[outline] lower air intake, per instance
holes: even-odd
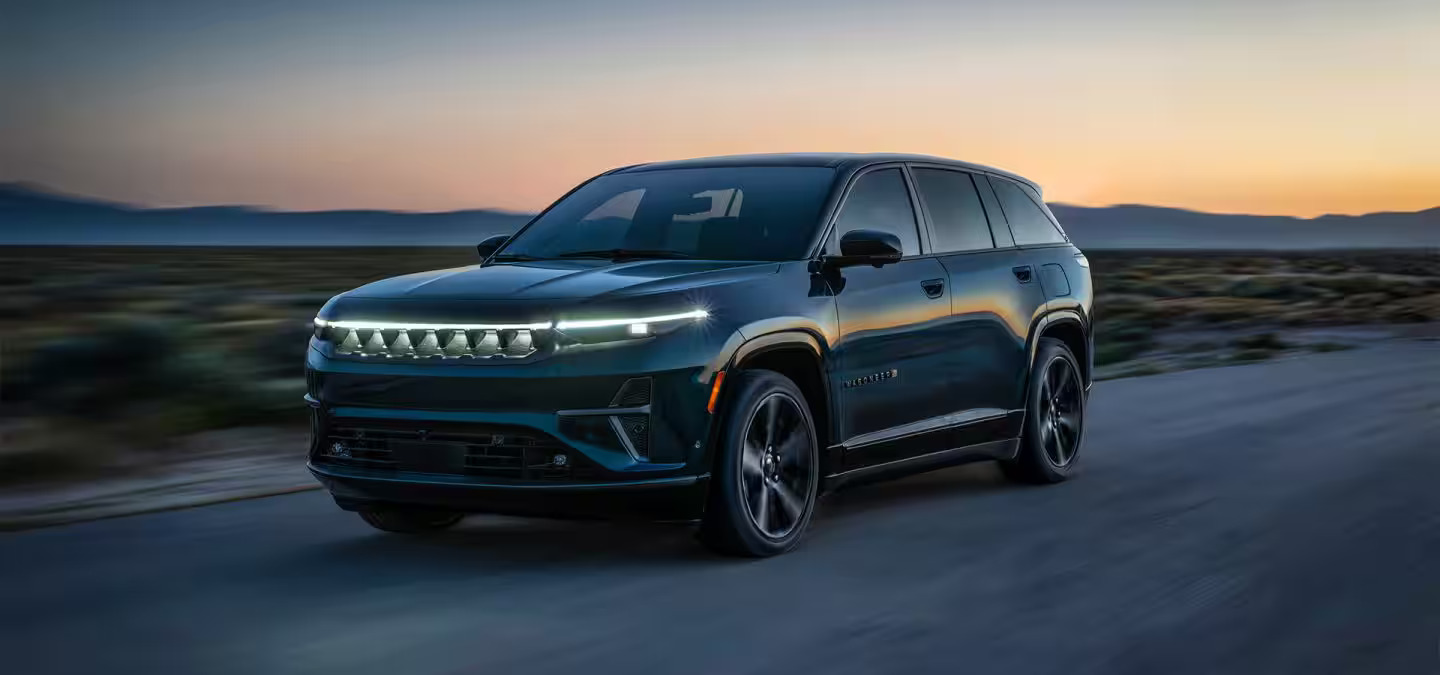
[[[556,439],[532,429],[483,425],[450,425],[427,428],[376,423],[362,425],[340,424],[331,428],[319,450],[317,462],[373,470],[460,475],[504,482],[590,482],[603,478],[601,468]]]

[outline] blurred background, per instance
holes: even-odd
[[[1001,167],[1039,181],[1060,220],[1091,261],[1097,292],[1097,372],[1102,379],[1124,378],[1365,350],[1440,337],[1440,9],[1434,0],[1229,0],[825,1],[693,3],[652,0],[487,2],[11,0],[0,7],[0,526],[11,529],[306,488],[302,361],[312,315],[328,297],[376,278],[476,262],[473,245],[490,234],[509,232],[579,181],[609,168],[646,161],[749,152],[888,151],[939,155]],[[1429,351],[1414,368],[1440,373]]]
[[[5,94],[0,121],[0,483],[11,487],[148,470],[205,453],[299,452],[301,362],[309,318],[330,295],[385,276],[476,262],[470,246],[490,234],[514,231],[535,211],[592,174],[630,163],[717,154],[799,151],[902,151],[947,156],[1006,168],[1038,181],[1069,234],[1097,261],[1099,359],[1108,377],[1267,358],[1290,351],[1347,349],[1355,340],[1440,320],[1440,87],[1440,8],[1432,2],[1223,1],[823,2],[670,3],[646,0],[503,3],[59,1],[5,3],[0,54]]]

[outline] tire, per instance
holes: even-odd
[[[793,549],[800,540],[813,514],[819,482],[819,453],[814,423],[804,396],[792,381],[771,370],[735,371],[726,382],[728,389],[708,499],[699,535],[704,545],[721,554],[750,557],[768,557]]]
[[[1038,484],[1058,483],[1067,479],[1073,473],[1084,440],[1086,395],[1081,378],[1078,360],[1062,341],[1051,338],[1041,338],[1027,392],[1027,403],[1024,427],[1017,456],[1012,460],[1000,462],[1007,477],[1019,482]]]
[[[456,524],[463,518],[463,514],[445,511],[413,509],[391,509],[380,509],[362,510],[357,513],[366,523],[379,530],[394,533],[414,534],[444,530]]]

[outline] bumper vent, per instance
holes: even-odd
[[[538,348],[535,332],[529,329],[486,330],[375,329],[339,327],[325,328],[324,338],[332,342],[337,354],[353,356],[391,358],[482,358],[524,358],[536,352]]]
[[[628,379],[616,393],[610,404],[611,408],[626,409],[624,414],[610,416],[611,425],[616,434],[622,439],[627,450],[637,459],[648,459],[650,454],[649,441],[649,406],[651,402],[653,383],[651,377]]]
[[[626,415],[613,417],[618,427],[618,431],[626,438],[638,457],[649,458],[649,415]]]
[[[610,403],[610,407],[639,407],[650,404],[652,384],[652,379],[647,377],[627,380],[618,391]]]

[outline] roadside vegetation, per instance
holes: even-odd
[[[1100,377],[1128,376],[1180,369],[1267,360],[1287,353],[1343,351],[1361,344],[1365,338],[1339,339],[1329,334],[1341,327],[1403,327],[1440,321],[1440,251],[1219,252],[1087,251],[1095,281],[1097,326],[1096,365]]]
[[[207,450],[217,429],[286,428],[304,432],[302,361],[313,313],[333,294],[373,280],[410,272],[472,264],[472,249],[264,248],[0,247],[0,486],[138,471]],[[1330,337],[1308,338],[1303,331],[1332,326],[1415,324],[1440,321],[1440,252],[1209,253],[1089,252],[1097,293],[1097,367],[1102,378],[1261,360],[1292,352],[1344,350],[1355,344]],[[286,446],[272,452],[298,454],[303,448]]]

